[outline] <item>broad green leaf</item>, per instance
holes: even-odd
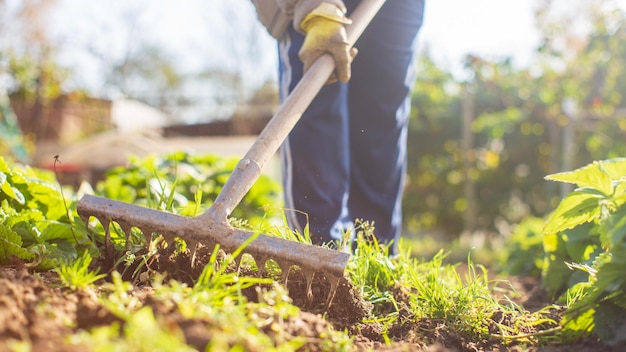
[[[5,157],[0,156],[0,172],[5,173],[10,172],[10,169],[7,164],[4,158]]]
[[[131,203],[135,201],[137,197],[137,193],[134,188],[128,186],[123,184],[123,179],[119,176],[115,175],[106,178],[102,184],[104,196],[113,199],[125,202]],[[142,182],[145,184],[145,177]]]
[[[626,236],[626,206],[622,206],[615,212],[605,221],[601,224],[601,237],[600,237],[603,248],[612,248],[616,246],[625,242]]]
[[[48,224],[39,236],[41,241],[49,242],[49,241],[61,239],[72,241],[74,240],[74,236],[71,225],[64,223],[53,221],[48,223]]]
[[[544,252],[549,253],[561,252],[561,255],[565,253],[564,243],[561,236],[556,233],[548,233],[543,236],[543,242]]]
[[[611,346],[622,345],[626,340],[626,310],[610,301],[607,301],[599,303],[594,316],[595,327],[594,331],[603,342]]]
[[[615,189],[615,194],[611,199],[617,208],[626,204],[626,182],[620,182]]]
[[[601,212],[600,201],[603,199],[595,195],[580,191],[574,191],[564,198],[549,219],[542,233],[546,234],[557,233],[597,219],[601,216]]]
[[[567,253],[565,249],[565,243],[562,235],[555,233],[551,233],[543,236],[543,241],[545,256],[542,271],[542,284],[551,296],[554,296],[564,289],[573,271],[567,266],[566,261],[568,261]]]
[[[44,245],[46,249],[46,254],[45,258],[50,262],[46,263],[42,263],[37,267],[40,269],[52,269],[57,266],[61,263],[74,260],[77,258],[77,249],[76,244],[73,240],[69,241],[61,239],[62,240],[56,240],[45,242]]]
[[[21,259],[32,259],[33,255],[23,248],[21,239],[19,235],[5,226],[0,223],[0,264],[9,264],[14,256]]]
[[[594,315],[595,311],[592,307],[584,310],[578,314],[574,315],[570,315],[566,314],[561,322],[563,328],[564,338],[568,341],[573,342],[579,340],[583,336],[593,331],[594,327]]]
[[[43,214],[37,209],[22,209],[21,211],[12,213],[12,215],[4,222],[5,226],[13,231],[20,236],[24,247],[38,242],[39,230],[36,225],[45,220]]]
[[[15,200],[20,204],[25,204],[25,197],[15,185],[20,180],[22,179],[21,175],[15,173],[11,173],[9,178],[6,173],[0,171],[0,190],[9,197]]]
[[[597,275],[596,288],[601,292],[605,292],[609,293],[614,292],[621,289],[623,285],[626,278],[626,263],[617,263],[611,262],[602,265],[598,268]]]
[[[615,158],[601,161],[602,167],[612,180],[617,180],[625,176],[626,176],[626,158]]]
[[[552,297],[559,295],[566,288],[566,284],[571,276],[573,272],[560,257],[553,255],[547,255],[543,265],[542,278],[542,285]]]
[[[571,262],[580,263],[590,259],[589,256],[598,247],[597,242],[597,236],[593,236],[597,233],[596,225],[591,223],[586,223],[572,229],[566,230],[563,235],[565,242],[565,247]]]
[[[14,198],[19,204],[24,205],[26,201],[24,194],[14,187],[11,187],[13,192]]]
[[[14,189],[9,182],[6,181],[6,176],[4,173],[5,178],[4,182],[1,182],[3,180],[0,180],[1,183],[0,186],[0,190],[9,197],[16,200],[18,199],[16,193],[15,195]]]
[[[36,182],[38,183],[29,183],[28,189],[31,196],[31,202],[28,203],[33,207],[38,208],[43,212],[47,219],[53,220],[57,220],[66,215],[65,205],[61,195],[60,190],[46,183]]]
[[[594,162],[576,170],[572,171],[559,173],[546,176],[545,179],[550,180],[576,184],[579,188],[588,187],[598,190],[608,197],[613,193],[613,188],[612,179],[608,172],[604,168],[602,163],[598,161],[594,161]]]

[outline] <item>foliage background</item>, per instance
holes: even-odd
[[[626,63],[624,12],[607,0],[567,2],[574,10],[561,17],[554,17],[554,9],[563,5],[558,1],[538,0],[535,21],[542,38],[535,61],[523,68],[515,66],[509,58],[466,57],[463,78],[453,75],[450,69],[437,64],[427,50],[417,58],[418,75],[412,97],[413,113],[410,126],[408,180],[404,202],[405,234],[436,233],[445,239],[454,239],[465,233],[511,234],[515,224],[527,217],[545,217],[571,189],[568,185],[560,185],[543,181],[544,175],[577,168],[592,161],[622,156],[626,152],[623,96],[626,92],[623,68]],[[162,108],[172,107],[173,112],[188,107],[206,86],[220,86],[212,98],[212,104],[222,106],[245,103],[246,97],[244,86],[249,73],[229,67],[221,71],[211,67],[195,71],[179,71],[170,56],[142,37],[138,8],[134,7],[122,14],[125,21],[117,30],[127,33],[129,39],[136,29],[135,43],[119,56],[102,50],[101,46],[91,48],[93,57],[105,66],[106,86],[99,94],[106,96],[116,91]],[[71,78],[85,74],[60,65],[58,48],[62,43],[54,42],[45,26],[45,19],[57,2],[24,1],[17,16],[0,24],[0,33],[8,34],[0,43],[0,83],[10,94],[23,96],[43,105],[61,94],[77,90]],[[258,57],[260,48],[254,28],[246,28],[246,34],[226,48],[234,64],[250,57]],[[220,3],[219,10],[239,16],[237,12]],[[215,24],[208,24],[198,31],[210,30]],[[8,2],[0,1],[0,7],[5,8]],[[240,25],[246,20],[235,16]],[[146,96],[146,86],[152,94]]]
[[[621,10],[605,11],[598,0],[593,8],[589,2],[584,18],[590,29],[586,35],[575,34],[568,25],[574,18],[549,18],[549,2],[535,14],[544,40],[538,50],[540,60],[527,68],[515,68],[508,59],[493,61],[468,55],[465,64],[468,80],[459,81],[431,60],[427,54],[421,57],[417,66],[420,71],[413,95],[413,112],[409,142],[409,179],[405,200],[405,218],[409,232],[438,230],[453,239],[464,231],[480,231],[507,233],[512,225],[529,216],[542,217],[549,213],[570,188],[543,181],[545,175],[582,166],[592,161],[621,156],[626,152],[624,109],[626,52],[623,43],[626,38],[625,16]]]

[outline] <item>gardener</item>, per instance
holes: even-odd
[[[410,92],[414,82],[414,58],[417,34],[422,22],[424,0],[390,0],[385,3],[355,45],[358,50],[350,50],[346,37],[345,25],[350,23],[349,17],[352,10],[359,4],[359,0],[253,0],[261,21],[279,42],[279,75],[281,100],[286,97],[317,57],[329,52],[334,57],[336,70],[288,136],[281,149],[285,200],[289,225],[301,232],[307,222],[313,242],[317,244],[340,241],[344,233],[353,227],[354,219],[363,219],[374,223],[376,237],[380,242],[396,244],[401,232],[402,222],[401,202],[406,165],[406,143],[410,104]]]

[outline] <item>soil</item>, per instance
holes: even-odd
[[[416,319],[402,306],[408,297],[403,288],[396,288],[393,293],[401,306],[397,323],[388,331],[387,338],[392,341],[387,344],[380,324],[362,322],[370,313],[372,307],[362,299],[350,281],[342,278],[329,310],[325,308],[329,285],[323,275],[317,275],[312,286],[312,300],[307,300],[306,278],[296,270],[289,274],[287,287],[294,304],[301,308],[300,314],[283,325],[284,332],[296,336],[307,336],[309,342],[302,350],[320,351],[319,342],[330,324],[334,329],[347,331],[353,338],[357,351],[504,351],[564,352],[569,351],[622,351],[624,346],[611,348],[592,339],[566,346],[528,347],[502,344],[500,340],[470,341],[446,327],[444,323],[435,319]],[[57,275],[53,272],[33,272],[20,265],[0,267],[0,350],[12,350],[17,340],[30,342],[33,351],[91,351],[90,346],[68,344],[66,336],[81,331],[122,321],[100,304],[94,290],[74,291],[59,287]],[[177,310],[153,297],[151,288],[141,283],[137,274],[133,293],[144,305],[152,307],[154,314],[170,324],[175,324],[183,331],[187,343],[202,351],[211,338],[206,328],[211,322],[185,319]],[[189,258],[182,256],[166,260],[157,258],[149,264],[151,270],[166,271],[173,278],[190,283],[193,277],[197,277],[208,258],[208,253],[204,253],[192,266]],[[548,297],[541,288],[537,279],[518,277],[507,278],[520,295],[515,300],[530,312],[550,304]],[[496,315],[490,320],[506,325],[505,317]],[[255,300],[256,293],[251,289],[246,295],[248,299]],[[558,320],[558,311],[553,313]],[[266,331],[270,337],[273,331]],[[101,268],[107,269],[103,262]]]

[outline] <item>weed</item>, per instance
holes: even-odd
[[[67,263],[60,266],[56,271],[62,283],[67,287],[73,290],[78,290],[87,288],[98,280],[105,277],[105,274],[98,274],[99,269],[91,271],[89,267],[92,261],[92,257],[88,252],[84,252],[82,256],[79,257],[71,263]]]
[[[465,265],[452,265],[443,263],[447,255],[441,250],[429,260],[420,262],[411,255],[411,249],[402,239],[398,245],[399,255],[389,258],[389,247],[378,242],[373,234],[372,228],[367,222],[358,222],[356,228],[356,248],[355,253],[348,267],[351,279],[360,290],[366,300],[373,304],[372,316],[368,317],[366,321],[382,323],[387,329],[398,321],[400,309],[406,309],[410,314],[409,319],[414,323],[427,320],[436,321],[440,327],[459,334],[472,341],[477,341],[497,338],[503,341],[515,342],[536,340],[543,332],[530,334],[525,332],[543,329],[550,330],[552,335],[556,332],[551,329],[558,324],[546,316],[546,312],[527,313],[519,306],[507,301],[502,304],[493,294],[494,282],[490,280],[487,269],[472,262],[469,256]],[[496,317],[500,317],[502,323],[492,320]]]

